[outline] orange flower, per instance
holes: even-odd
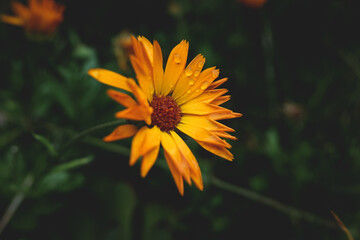
[[[266,2],[268,0],[238,0],[238,2],[240,2],[249,7],[257,8],[261,8]]]
[[[29,33],[36,34],[49,35],[54,33],[58,26],[63,20],[63,12],[65,8],[63,5],[57,3],[52,0],[28,0],[28,7],[16,1],[12,2],[12,8],[16,16],[0,15],[2,21],[10,24],[19,26],[23,26],[25,30]]]
[[[127,94],[113,90],[107,90],[108,95],[127,109],[116,113],[117,118],[141,121],[145,122],[144,126],[138,128],[136,125],[127,124],[117,127],[111,134],[104,138],[105,141],[114,141],[134,136],[131,148],[130,165],[134,165],[138,159],[142,156],[141,171],[141,176],[145,177],[155,162],[159,152],[160,144],[163,148],[165,157],[180,194],[184,195],[183,179],[190,185],[192,180],[199,189],[203,190],[203,183],[200,169],[195,157],[189,148],[179,135],[179,131],[191,137],[205,149],[216,155],[231,161],[234,156],[226,149],[232,146],[221,138],[237,139],[226,132],[234,132],[234,130],[218,122],[216,120],[235,118],[243,115],[219,106],[230,99],[226,89],[217,89],[218,86],[225,82],[227,78],[215,81],[220,72],[213,67],[202,70],[206,59],[200,54],[193,59],[185,69],[189,44],[183,40],[171,51],[164,72],[162,51],[157,41],[152,44],[144,37],[134,38],[132,35],[132,42],[134,54],[129,57],[136,74],[138,85],[134,80],[105,69],[91,69],[88,73],[102,83],[127,91],[135,96],[135,100]]]

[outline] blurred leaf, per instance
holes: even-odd
[[[51,155],[52,156],[56,156],[57,154],[57,153],[52,143],[45,137],[41,135],[33,133],[32,135],[33,135],[36,140],[43,144]]]
[[[84,178],[82,174],[74,174],[76,173],[70,174],[69,172],[63,171],[58,171],[54,172],[51,172],[44,176],[40,181],[37,187],[37,191],[35,191],[35,195],[40,196],[47,193],[52,191],[65,192],[69,191],[80,186],[84,182]]]
[[[144,225],[142,235],[142,240],[162,239],[165,240],[172,239],[171,234],[171,230],[170,226],[172,225],[174,221],[172,212],[170,208],[162,205],[156,204],[150,204],[145,206],[144,213]]]
[[[75,159],[71,161],[55,166],[51,171],[54,172],[66,171],[71,169],[79,167],[83,165],[85,165],[91,162],[94,158],[92,155],[89,155],[89,156],[81,158]]]
[[[115,187],[115,194],[114,198],[115,202],[114,211],[115,216],[117,219],[120,226],[120,239],[127,240],[131,240],[132,221],[135,208],[136,204],[136,196],[134,191],[132,187],[125,183],[118,183]]]

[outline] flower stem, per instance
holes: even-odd
[[[71,145],[85,136],[91,133],[107,127],[115,126],[126,123],[124,119],[119,119],[121,120],[118,120],[102,124],[101,124],[85,130],[72,137],[68,142],[64,144],[61,151],[62,153],[66,151]]]
[[[302,219],[311,223],[314,223],[326,227],[333,229],[337,229],[337,225],[331,221],[315,215],[311,213],[297,209],[291,206],[288,206],[284,204],[270,198],[266,197],[254,192],[232,184],[226,182],[219,179],[213,176],[211,179],[212,184],[219,188],[236,194],[242,196],[251,200],[265,205],[275,209],[284,213],[288,215],[293,218]]]
[[[24,199],[25,198],[25,194],[27,191],[32,185],[34,180],[32,175],[28,174],[25,178],[22,184],[21,189],[14,197],[5,212],[1,219],[0,224],[0,236],[3,231],[13,216]]]

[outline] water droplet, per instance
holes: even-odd
[[[186,76],[190,77],[193,73],[193,71],[191,67],[188,67],[185,71]]]
[[[193,91],[189,90],[188,89],[187,94],[189,94]]]
[[[198,77],[200,73],[201,72],[197,70],[197,71],[194,72],[194,77]]]
[[[215,78],[217,78],[219,74],[219,70],[215,69],[217,70],[213,70],[212,72],[212,76]]]
[[[181,56],[182,55],[176,54],[175,53],[174,58],[175,63],[179,64],[180,62],[181,64],[181,59],[182,61]]]
[[[154,88],[151,88],[150,90],[150,94],[153,95],[154,93]]]
[[[198,64],[198,67],[201,68],[204,66],[204,61],[200,61]]]
[[[200,87],[203,91],[204,90],[210,85],[210,83],[206,81],[202,83]]]
[[[197,93],[201,90],[198,89],[197,88],[195,92]]]
[[[188,85],[194,85],[195,82],[193,78],[190,78],[188,83],[190,84]]]

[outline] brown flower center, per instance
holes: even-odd
[[[150,104],[150,105],[153,109],[153,112],[151,116],[152,124],[158,126],[162,132],[163,131],[168,132],[175,129],[175,128],[180,121],[181,117],[181,111],[179,107],[173,98],[169,96],[161,97],[163,96],[155,96]]]

